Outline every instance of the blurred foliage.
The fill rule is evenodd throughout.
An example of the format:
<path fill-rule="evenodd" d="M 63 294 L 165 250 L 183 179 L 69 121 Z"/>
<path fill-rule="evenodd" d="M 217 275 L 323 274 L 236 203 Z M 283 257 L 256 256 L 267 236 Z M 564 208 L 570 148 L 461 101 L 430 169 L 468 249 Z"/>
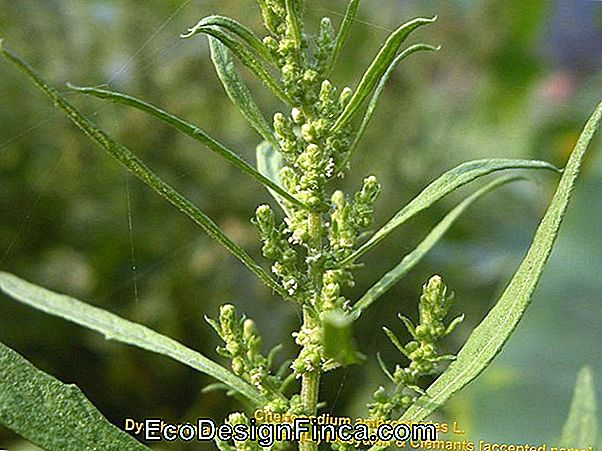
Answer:
<path fill-rule="evenodd" d="M 440 53 L 414 56 L 397 70 L 356 158 L 345 187 L 357 187 L 365 174 L 375 173 L 384 187 L 377 208 L 377 223 L 382 223 L 438 174 L 464 160 L 494 156 L 547 159 L 561 166 L 602 90 L 600 3 L 577 1 L 461 0 L 365 1 L 337 69 L 336 80 L 353 86 L 391 28 L 414 15 L 439 14 L 438 23 L 415 39 L 444 46 Z M 123 171 L 81 135 L 13 70 L 3 64 L 0 71 L 0 268 L 132 318 L 214 357 L 217 339 L 202 318 L 227 300 L 255 318 L 268 346 L 284 341 L 283 359 L 296 352 L 288 332 L 300 319 L 294 306 L 276 300 L 251 274 L 179 213 Z M 252 0 L 168 0 L 160 2 L 101 0 L 0 1 L 0 36 L 60 88 L 67 81 L 82 85 L 102 85 L 132 93 L 201 125 L 252 161 L 258 138 L 228 101 L 211 66 L 206 42 L 180 40 L 178 35 L 203 16 L 216 13 L 233 16 L 259 31 L 259 15 Z M 601 331 L 602 208 L 598 197 L 602 187 L 602 159 L 597 151 L 589 164 L 545 279 L 529 314 L 499 360 L 474 384 L 457 397 L 443 413 L 460 422 L 472 436 L 503 440 L 543 440 L 551 437 L 567 412 L 575 372 L 583 363 L 591 363 L 596 374 L 602 374 Z M 479 202 L 424 262 L 360 321 L 353 332 L 360 349 L 370 358 L 366 366 L 339 370 L 324 380 L 323 393 L 332 414 L 362 415 L 361 406 L 384 377 L 375 364 L 376 350 L 389 362 L 397 356 L 379 326 L 394 324 L 397 311 L 414 312 L 421 284 L 433 273 L 441 273 L 459 298 L 455 308 L 467 313 L 467 321 L 446 344 L 453 352 L 492 305 L 526 248 L 555 181 L 546 175 L 538 184 L 516 184 Z M 200 393 L 211 380 L 164 358 L 113 343 L 64 322 L 2 299 L 0 339 L 64 382 L 75 382 L 116 425 L 125 417 L 163 416 L 174 421 L 209 416 L 220 419 L 236 407 L 222 392 Z M 256 232 L 249 221 L 256 205 L 269 199 L 263 189 L 198 144 L 134 111 L 69 94 L 78 105 L 210 214 L 239 243 L 261 260 Z M 378 276 L 396 264 L 461 197 L 454 195 L 407 225 L 383 246 L 367 254 L 351 299 L 356 299 Z M 345 2 L 307 0 L 308 23 L 315 28 L 324 14 L 339 22 Z M 272 114 L 279 106 L 256 84 L 260 106 Z M 0 430 L 1 445 L 15 439 L 5 430 Z M 580 19 L 580 9 L 588 8 L 587 23 Z M 566 30 L 568 17 L 579 25 Z"/>

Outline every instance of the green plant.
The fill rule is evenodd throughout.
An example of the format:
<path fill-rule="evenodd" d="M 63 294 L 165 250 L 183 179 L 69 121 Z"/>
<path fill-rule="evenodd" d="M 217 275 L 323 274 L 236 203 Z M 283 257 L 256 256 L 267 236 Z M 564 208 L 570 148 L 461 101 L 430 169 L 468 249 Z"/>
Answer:
<path fill-rule="evenodd" d="M 416 51 L 437 49 L 420 43 L 398 52 L 410 32 L 434 20 L 418 18 L 401 26 L 389 37 L 355 89 L 338 90 L 327 80 L 349 31 L 359 2 L 352 0 L 339 31 L 336 35 L 328 19 L 323 19 L 313 47 L 305 32 L 302 17 L 301 1 L 258 1 L 269 36 L 262 40 L 236 21 L 215 15 L 202 20 L 185 35 L 208 34 L 214 64 L 229 97 L 264 141 L 257 149 L 257 169 L 197 127 L 154 106 L 127 95 L 102 89 L 72 87 L 78 91 L 143 110 L 204 144 L 268 188 L 283 211 L 277 214 L 269 205 L 259 206 L 254 221 L 263 244 L 262 252 L 271 262 L 273 276 L 223 233 L 211 219 L 149 169 L 144 163 L 79 113 L 15 54 L 3 49 L 1 54 L 20 68 L 60 107 L 79 128 L 160 195 L 170 201 L 239 259 L 272 290 L 298 306 L 303 311 L 303 323 L 294 335 L 300 349 L 297 359 L 279 371 L 272 371 L 273 351 L 266 356 L 261 353 L 261 339 L 251 320 L 237 315 L 233 306 L 223 306 L 217 321 L 207 319 L 225 343 L 218 353 L 231 360 L 231 371 L 205 357 L 153 331 L 67 297 L 52 293 L 4 273 L 0 277 L 0 288 L 14 298 L 103 333 L 107 337 L 165 354 L 211 376 L 253 405 L 301 415 L 314 415 L 318 408 L 318 389 L 322 375 L 339 367 L 363 361 L 351 339 L 351 327 L 360 315 L 417 263 L 467 207 L 488 191 L 518 178 L 513 176 L 497 178 L 477 191 L 448 214 L 415 249 L 355 303 L 344 297 L 345 288 L 352 285 L 359 258 L 386 238 L 393 230 L 455 189 L 487 175 L 511 169 L 555 169 L 549 164 L 539 161 L 494 159 L 465 163 L 440 176 L 373 235 L 369 233 L 379 185 L 374 177 L 366 177 L 362 186 L 351 195 L 330 188 L 334 178 L 345 174 L 391 73 L 401 61 Z M 414 339 L 403 346 L 392 331 L 385 330 L 393 343 L 410 362 L 408 366 L 396 365 L 392 374 L 383 362 L 383 370 L 391 380 L 392 389 L 378 388 L 368 414 L 380 418 L 424 419 L 487 366 L 509 337 L 526 308 L 550 252 L 579 171 L 581 160 L 602 114 L 599 106 L 589 121 L 565 169 L 556 194 L 536 234 L 532 246 L 502 297 L 455 358 L 438 354 L 436 344 L 458 324 L 460 319 L 445 321 L 451 298 L 438 275 L 426 283 L 420 303 L 420 322 L 415 326 L 403 316 L 402 320 Z M 2 348 L 2 422 L 31 440 L 48 448 L 59 448 L 67 443 L 74 447 L 88 447 L 102 436 L 107 447 L 125 448 L 139 446 L 101 421 L 101 431 L 92 425 L 99 416 L 75 389 L 63 387 L 33 369 L 10 350 Z M 270 126 L 234 67 L 234 55 L 286 105 L 285 113 L 277 113 Z M 73 419 L 79 407 L 90 415 L 89 434 L 83 437 L 42 421 L 47 415 L 24 417 L 46 409 L 58 398 L 69 401 L 60 407 Z M 444 360 L 455 360 L 438 379 L 423 392 L 421 377 L 435 374 Z M 24 377 L 37 382 L 29 387 L 16 386 Z M 365 102 L 369 102 L 358 125 L 353 123 Z M 317 449 L 314 443 L 300 443 L 300 449 Z M 239 449 L 253 448 L 251 444 L 236 444 Z M 247 421 L 238 413 L 231 421 Z M 32 394 L 44 393 L 43 402 Z M 295 379 L 302 381 L 296 392 Z M 231 445 L 218 443 L 225 450 Z"/>

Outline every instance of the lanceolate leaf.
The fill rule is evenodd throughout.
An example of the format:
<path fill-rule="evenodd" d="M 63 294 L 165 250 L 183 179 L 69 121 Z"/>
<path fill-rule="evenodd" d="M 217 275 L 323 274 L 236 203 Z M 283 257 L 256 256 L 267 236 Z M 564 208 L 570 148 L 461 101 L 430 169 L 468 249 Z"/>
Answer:
<path fill-rule="evenodd" d="M 223 145 L 211 137 L 200 128 L 188 122 L 149 103 L 127 94 L 109 90 L 91 87 L 79 87 L 69 84 L 68 86 L 75 91 L 129 106 L 145 112 L 155 117 L 205 145 L 211 150 L 221 156 L 258 181 L 262 184 L 277 192 L 291 202 L 299 206 L 304 206 L 301 202 L 270 179 L 266 178 L 251 165 L 244 160 L 236 153 Z"/>
<path fill-rule="evenodd" d="M 160 334 L 142 325 L 127 320 L 105 310 L 92 306 L 68 296 L 53 292 L 23 280 L 12 274 L 0 272 L 0 290 L 15 299 L 37 309 L 49 314 L 60 317 L 103 334 L 107 339 L 114 340 L 167 356 L 210 376 L 220 381 L 258 405 L 262 405 L 265 401 L 262 395 L 253 387 L 245 382 L 223 367 L 197 352 L 168 337 Z"/>
<path fill-rule="evenodd" d="M 197 28 L 205 26 L 212 26 L 221 28 L 233 34 L 240 39 L 259 55 L 269 62 L 273 62 L 272 56 L 266 47 L 250 29 L 231 18 L 218 15 L 212 15 L 202 19 L 184 35 L 180 36 L 185 38 L 194 33 Z"/>
<path fill-rule="evenodd" d="M 138 178 L 184 213 L 198 225 L 210 236 L 219 242 L 225 247 L 268 286 L 283 296 L 287 297 L 287 292 L 241 248 L 228 238 L 210 218 L 187 199 L 164 181 L 127 148 L 113 139 L 80 113 L 53 88 L 46 83 L 28 64 L 15 54 L 0 47 L 0 53 L 8 60 L 14 64 L 28 76 L 40 90 L 48 96 L 56 106 L 65 111 L 69 119 L 91 139 L 111 155 Z"/>
<path fill-rule="evenodd" d="M 63 383 L 38 369 L 13 350 L 0 343 L 0 423 L 37 445 L 47 450 L 145 450 L 149 449 L 110 423 L 92 404 L 76 385 Z"/>
<path fill-rule="evenodd" d="M 271 129 L 253 98 L 247 87 L 237 74 L 232 55 L 228 48 L 217 39 L 209 35 L 209 41 L 212 59 L 218 75 L 229 97 L 257 132 L 266 140 L 275 146 L 276 142 L 274 135 Z"/>
<path fill-rule="evenodd" d="M 435 47 L 424 44 L 417 44 L 409 47 L 399 54 L 391 63 L 381 78 L 372 96 L 361 124 L 357 131 L 347 156 L 344 161 L 340 164 L 338 169 L 339 171 L 346 166 L 347 163 L 352 156 L 360 141 L 372 118 L 381 95 L 389 78 L 400 62 L 412 54 L 419 51 L 438 51 L 440 47 Z"/>
<path fill-rule="evenodd" d="M 416 214 L 428 208 L 446 195 L 474 180 L 495 172 L 512 169 L 543 169 L 557 171 L 558 169 L 546 162 L 535 160 L 505 159 L 484 159 L 464 163 L 446 172 L 430 184 L 403 208 L 365 243 L 341 263 L 341 265 L 351 262 L 383 240 L 394 230 Z"/>
<path fill-rule="evenodd" d="M 597 431 L 598 421 L 596 413 L 596 397 L 592 371 L 590 367 L 582 367 L 578 374 L 573 396 L 567 421 L 564 425 L 559 443 L 561 446 L 569 448 L 580 448 L 595 447 L 597 440 Z"/>
<path fill-rule="evenodd" d="M 301 34 L 300 13 L 299 9 L 300 9 L 299 0 L 285 0 L 286 14 L 286 19 L 289 26 L 292 32 L 297 48 L 301 47 L 302 38 Z"/>
<path fill-rule="evenodd" d="M 402 25 L 390 35 L 372 63 L 366 71 L 363 76 L 351 99 L 333 126 L 333 130 L 338 130 L 350 120 L 362 103 L 370 93 L 386 70 L 394 59 L 400 46 L 406 39 L 412 31 L 421 26 L 434 22 L 437 18 L 416 18 Z"/>
<path fill-rule="evenodd" d="M 218 39 L 232 51 L 246 67 L 250 69 L 274 94 L 287 104 L 292 104 L 291 100 L 284 91 L 281 85 L 266 69 L 253 53 L 247 49 L 239 42 L 231 38 L 229 34 L 224 32 L 221 28 L 213 25 L 197 25 L 190 29 L 188 33 L 181 36 L 184 38 L 188 38 L 200 33 L 210 35 Z"/>
<path fill-rule="evenodd" d="M 427 393 L 405 412 L 400 420 L 423 421 L 453 395 L 477 377 L 490 363 L 500 351 L 518 324 L 530 302 L 532 296 L 552 249 L 574 188 L 585 153 L 602 117 L 602 103 L 600 103 L 587 123 L 567 163 L 555 194 L 536 232 L 532 243 L 514 276 L 496 304 L 479 325 L 471 334 L 455 360 L 441 376 L 428 388 Z M 374 446 L 371 450 L 382 449 Z"/>
<path fill-rule="evenodd" d="M 276 183 L 279 183 L 279 173 L 283 166 L 283 158 L 280 152 L 276 151 L 270 143 L 264 141 L 256 147 L 256 152 L 257 168 L 259 172 Z M 270 193 L 278 203 L 286 214 L 290 216 L 282 197 L 274 191 L 268 188 Z"/>
<path fill-rule="evenodd" d="M 418 245 L 415 249 L 405 256 L 398 265 L 388 272 L 377 282 L 358 300 L 354 306 L 352 315 L 357 319 L 364 310 L 370 306 L 411 271 L 437 243 L 461 215 L 465 212 L 467 208 L 484 195 L 494 189 L 513 181 L 520 180 L 522 177 L 512 176 L 501 177 L 486 185 L 461 202 L 442 219 Z"/>
<path fill-rule="evenodd" d="M 337 59 L 342 47 L 346 41 L 355 18 L 359 4 L 359 0 L 350 0 L 342 23 L 340 27 L 337 35 L 335 44 L 327 72 L 328 73 L 332 68 Z"/>

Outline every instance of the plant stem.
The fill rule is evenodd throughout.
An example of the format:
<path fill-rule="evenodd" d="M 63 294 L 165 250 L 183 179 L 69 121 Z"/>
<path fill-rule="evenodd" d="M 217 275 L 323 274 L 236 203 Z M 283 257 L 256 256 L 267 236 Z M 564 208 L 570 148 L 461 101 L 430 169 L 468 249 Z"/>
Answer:
<path fill-rule="evenodd" d="M 306 372 L 302 375 L 301 398 L 305 413 L 308 417 L 316 415 L 317 411 L 318 396 L 320 379 L 320 370 L 315 370 L 313 371 Z M 316 320 L 307 307 L 304 310 L 304 328 L 308 327 L 309 328 L 315 326 Z M 317 443 L 310 441 L 299 441 L 299 451 L 317 451 Z"/>
<path fill-rule="evenodd" d="M 301 398 L 305 413 L 308 417 L 316 415 L 318 399 L 320 379 L 321 372 L 318 368 L 307 372 L 302 375 L 301 394 Z M 317 256 L 323 251 L 322 234 L 322 218 L 319 212 L 311 212 L 308 217 L 311 243 L 310 252 L 311 256 Z M 309 306 L 305 306 L 303 313 L 303 329 L 312 329 L 318 326 L 319 318 L 311 310 Z M 315 289 L 319 293 L 321 286 L 323 270 L 315 259 L 314 262 L 308 269 L 313 280 Z M 303 441 L 299 443 L 299 451 L 317 451 L 317 443 L 310 441 Z"/>

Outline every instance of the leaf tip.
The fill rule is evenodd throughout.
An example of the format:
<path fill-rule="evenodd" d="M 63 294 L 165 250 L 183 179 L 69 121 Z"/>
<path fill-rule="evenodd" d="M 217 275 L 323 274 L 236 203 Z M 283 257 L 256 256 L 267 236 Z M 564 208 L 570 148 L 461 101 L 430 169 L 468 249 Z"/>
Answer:
<path fill-rule="evenodd" d="M 67 81 L 66 84 L 65 82 L 67 88 L 71 90 L 77 91 L 81 91 L 85 88 L 72 84 L 72 83 Z"/>
<path fill-rule="evenodd" d="M 198 28 L 200 22 L 195 25 L 191 27 L 189 27 L 187 31 L 179 35 L 180 38 L 185 39 L 189 38 L 195 34 Z"/>

